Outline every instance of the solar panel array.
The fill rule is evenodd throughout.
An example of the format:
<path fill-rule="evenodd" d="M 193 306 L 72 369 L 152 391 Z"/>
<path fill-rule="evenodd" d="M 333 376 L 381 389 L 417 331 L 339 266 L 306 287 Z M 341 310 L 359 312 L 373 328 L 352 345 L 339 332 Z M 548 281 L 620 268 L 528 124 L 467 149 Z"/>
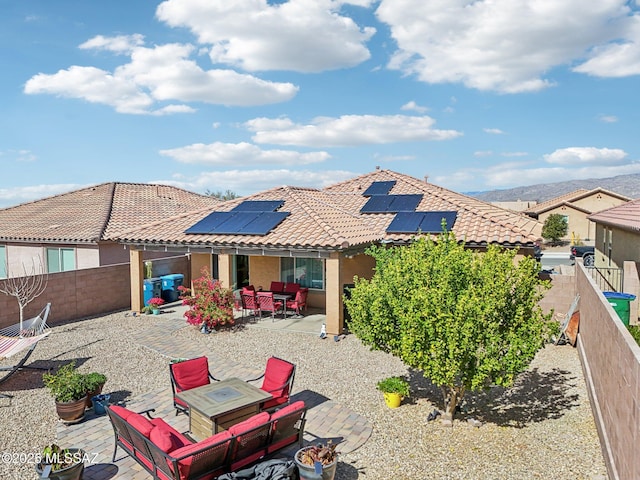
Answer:
<path fill-rule="evenodd" d="M 417 212 L 416 209 L 423 198 L 423 194 L 415 194 L 393 195 L 389 193 L 397 181 L 374 182 L 366 189 L 362 195 L 369 198 L 359 212 L 365 214 L 388 213 L 395 213 L 396 215 L 387 228 L 386 233 L 441 233 L 444 221 L 446 231 L 450 231 L 457 218 L 457 211 L 433 211 L 427 212 L 423 211 Z"/>
<path fill-rule="evenodd" d="M 387 229 L 387 233 L 440 233 L 443 229 L 442 222 L 445 221 L 445 230 L 450 231 L 457 218 L 457 211 L 430 211 L 428 212 L 403 212 L 397 213 Z"/>
<path fill-rule="evenodd" d="M 284 220 L 291 213 L 275 211 L 285 203 L 282 199 L 277 201 L 245 201 L 240 204 L 230 211 L 218 212 L 213 212 L 186 230 L 185 234 L 224 234 L 247 235 L 266 235 Z"/>

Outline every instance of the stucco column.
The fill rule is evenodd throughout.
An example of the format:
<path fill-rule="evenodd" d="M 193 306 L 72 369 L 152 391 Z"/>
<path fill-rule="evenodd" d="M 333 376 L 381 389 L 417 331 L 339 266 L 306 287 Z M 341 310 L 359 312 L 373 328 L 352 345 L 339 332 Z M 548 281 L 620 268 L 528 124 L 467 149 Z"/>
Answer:
<path fill-rule="evenodd" d="M 193 253 L 191 256 L 191 285 L 190 287 L 193 292 L 193 281 L 201 277 L 202 275 L 202 269 L 206 267 L 210 274 L 212 269 L 211 262 L 211 254 Z"/>
<path fill-rule="evenodd" d="M 232 255 L 226 254 L 218 254 L 218 266 L 219 280 L 224 288 L 231 288 L 233 281 L 232 266 L 233 268 Z"/>
<path fill-rule="evenodd" d="M 134 247 L 129 247 L 130 257 L 130 266 L 131 300 L 131 310 L 134 312 L 141 312 L 144 305 L 144 293 L 143 289 L 144 281 L 143 251 L 138 250 Z"/>
<path fill-rule="evenodd" d="M 342 333 L 344 324 L 343 316 L 342 286 L 340 281 L 341 277 L 340 273 L 341 267 L 341 258 L 339 253 L 332 253 L 330 258 L 326 259 L 326 280 L 325 284 L 326 292 L 326 329 L 328 334 L 333 335 L 337 335 Z"/>

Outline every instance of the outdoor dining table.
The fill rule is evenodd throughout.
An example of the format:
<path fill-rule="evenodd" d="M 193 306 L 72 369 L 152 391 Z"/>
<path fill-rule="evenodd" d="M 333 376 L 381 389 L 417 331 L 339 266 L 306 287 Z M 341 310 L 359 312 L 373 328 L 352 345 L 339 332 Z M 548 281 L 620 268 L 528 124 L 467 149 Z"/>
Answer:
<path fill-rule="evenodd" d="M 199 441 L 209 437 L 238 423 L 260 412 L 260 404 L 273 397 L 272 395 L 249 383 L 237 378 L 230 378 L 177 393 L 177 397 L 189 405 L 189 424 L 190 436 Z"/>
<path fill-rule="evenodd" d="M 283 316 L 286 320 L 287 316 L 286 309 L 286 304 L 287 300 L 290 300 L 293 296 L 292 294 L 282 293 L 274 293 L 273 295 L 274 301 L 282 301 L 283 303 Z"/>

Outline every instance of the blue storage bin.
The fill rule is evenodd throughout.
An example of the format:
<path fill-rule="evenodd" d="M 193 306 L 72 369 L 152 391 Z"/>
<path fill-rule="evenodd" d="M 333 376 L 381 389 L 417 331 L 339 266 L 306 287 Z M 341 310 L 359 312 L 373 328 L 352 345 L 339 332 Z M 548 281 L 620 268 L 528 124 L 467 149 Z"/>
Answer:
<path fill-rule="evenodd" d="M 144 305 L 147 306 L 150 299 L 156 297 L 161 297 L 162 293 L 162 281 L 160 277 L 144 279 L 143 283 L 144 301 Z"/>
<path fill-rule="evenodd" d="M 162 285 L 162 298 L 167 302 L 174 302 L 178 300 L 180 294 L 178 288 L 183 285 L 184 278 L 184 274 L 168 274 L 160 277 Z"/>

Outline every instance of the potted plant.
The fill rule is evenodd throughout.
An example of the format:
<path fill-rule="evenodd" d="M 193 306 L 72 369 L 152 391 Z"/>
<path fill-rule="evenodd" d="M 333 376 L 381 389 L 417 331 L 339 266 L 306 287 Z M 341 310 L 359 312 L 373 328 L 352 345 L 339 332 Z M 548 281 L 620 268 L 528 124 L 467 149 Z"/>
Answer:
<path fill-rule="evenodd" d="M 68 423 L 75 423 L 83 419 L 86 405 L 87 391 L 85 376 L 77 371 L 75 364 L 75 360 L 59 368 L 57 372 L 53 373 L 48 372 L 43 374 L 43 382 L 53 396 L 56 403 L 56 410 L 61 420 Z"/>
<path fill-rule="evenodd" d="M 48 478 L 54 480 L 81 480 L 83 475 L 85 454 L 83 450 L 78 448 L 67 448 L 63 449 L 55 444 L 51 444 L 43 449 L 40 461 L 35 465 L 36 471 L 41 478 Z"/>
<path fill-rule="evenodd" d="M 84 375 L 84 379 L 86 384 L 87 392 L 87 408 L 91 408 L 93 404 L 92 403 L 92 398 L 102 393 L 102 390 L 106 382 L 107 378 L 104 374 L 96 372 L 92 372 Z"/>
<path fill-rule="evenodd" d="M 294 460 L 299 469 L 300 480 L 333 480 L 337 467 L 337 460 L 338 452 L 335 451 L 336 446 L 330 440 L 325 444 L 320 444 L 308 446 L 298 450 L 294 456 Z"/>
<path fill-rule="evenodd" d="M 155 315 L 159 314 L 159 307 L 163 305 L 165 303 L 164 299 L 157 297 L 153 297 L 147 302 L 147 306 L 150 307 L 152 313 Z"/>
<path fill-rule="evenodd" d="M 383 393 L 386 405 L 392 408 L 398 408 L 403 398 L 407 397 L 409 394 L 409 384 L 407 380 L 398 376 L 393 376 L 382 380 L 377 383 L 377 389 Z"/>

